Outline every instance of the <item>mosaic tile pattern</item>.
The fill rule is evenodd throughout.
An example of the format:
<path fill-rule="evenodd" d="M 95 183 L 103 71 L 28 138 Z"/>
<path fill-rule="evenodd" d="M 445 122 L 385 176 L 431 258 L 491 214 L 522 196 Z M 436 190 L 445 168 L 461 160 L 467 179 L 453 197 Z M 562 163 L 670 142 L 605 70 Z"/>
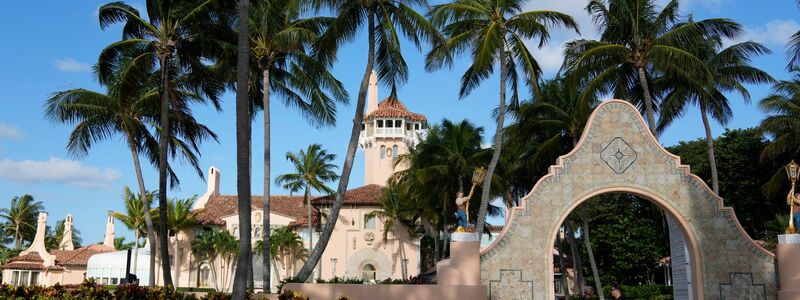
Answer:
<path fill-rule="evenodd" d="M 577 203 L 603 190 L 649 194 L 658 205 L 671 209 L 676 219 L 683 220 L 689 232 L 694 236 L 699 253 L 697 258 L 701 280 L 692 284 L 702 287 L 702 293 L 706 299 L 723 299 L 723 289 L 727 293 L 763 295 L 762 299 L 775 299 L 777 294 L 774 256 L 755 245 L 737 225 L 732 210 L 723 207 L 721 202 L 701 180 L 689 172 L 689 167 L 680 164 L 680 158 L 668 153 L 648 133 L 643 120 L 633 106 L 623 101 L 607 101 L 598 107 L 591 118 L 578 147 L 568 154 L 559 158 L 556 165 L 550 167 L 549 172 L 512 212 L 514 216 L 505 235 L 501 237 L 481 257 L 481 281 L 489 287 L 490 299 L 522 299 L 553 300 L 552 248 L 557 226 Z M 504 287 L 514 287 L 514 292 L 519 291 L 521 286 L 524 291 L 531 291 L 531 297 L 504 291 Z M 748 274 L 749 285 L 743 284 L 744 279 L 739 274 Z M 757 293 L 759 286 L 763 294 Z"/>

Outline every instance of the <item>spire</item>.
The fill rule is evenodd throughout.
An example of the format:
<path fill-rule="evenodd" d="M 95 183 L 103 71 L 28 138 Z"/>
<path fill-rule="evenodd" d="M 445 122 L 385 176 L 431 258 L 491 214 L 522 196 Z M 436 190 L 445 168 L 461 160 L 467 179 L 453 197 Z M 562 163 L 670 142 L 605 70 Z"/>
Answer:
<path fill-rule="evenodd" d="M 200 209 L 204 208 L 207 203 L 211 198 L 219 196 L 220 178 L 220 171 L 215 166 L 211 166 L 208 172 L 208 176 L 207 191 L 196 201 L 192 207 L 192 210 Z"/>
<path fill-rule="evenodd" d="M 29 248 L 21 252 L 18 256 L 22 256 L 32 252 L 36 252 L 43 260 L 43 265 L 46 267 L 53 266 L 55 263 L 55 256 L 48 253 L 46 249 L 45 242 L 47 212 L 40 212 L 38 216 L 38 220 L 37 227 L 34 239 Z"/>
<path fill-rule="evenodd" d="M 113 211 L 109 211 L 108 214 L 106 226 L 106 230 L 103 245 L 115 249 L 114 242 L 114 224 Z"/>
<path fill-rule="evenodd" d="M 378 86 L 377 73 L 373 70 L 370 75 L 369 82 L 368 91 L 367 108 L 365 114 L 366 116 L 378 108 Z"/>
<path fill-rule="evenodd" d="M 64 222 L 64 229 L 62 239 L 58 247 L 59 250 L 74 250 L 74 245 L 72 237 L 73 233 L 73 216 L 70 214 L 68 214 Z"/>

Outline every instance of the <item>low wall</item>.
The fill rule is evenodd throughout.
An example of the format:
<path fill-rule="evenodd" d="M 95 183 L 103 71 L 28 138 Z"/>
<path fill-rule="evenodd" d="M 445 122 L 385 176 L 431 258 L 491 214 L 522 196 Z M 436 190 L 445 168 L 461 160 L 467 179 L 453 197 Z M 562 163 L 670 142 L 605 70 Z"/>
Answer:
<path fill-rule="evenodd" d="M 346 295 L 349 299 L 356 300 L 368 300 L 372 299 L 389 300 L 403 299 L 406 300 L 426 300 L 430 299 L 451 300 L 486 300 L 488 295 L 486 287 L 481 285 L 477 286 L 442 286 L 433 284 L 429 285 L 374 284 L 322 284 L 300 283 L 287 283 L 282 289 L 300 292 L 309 297 L 310 300 L 321 300 L 336 299 L 342 295 Z"/>

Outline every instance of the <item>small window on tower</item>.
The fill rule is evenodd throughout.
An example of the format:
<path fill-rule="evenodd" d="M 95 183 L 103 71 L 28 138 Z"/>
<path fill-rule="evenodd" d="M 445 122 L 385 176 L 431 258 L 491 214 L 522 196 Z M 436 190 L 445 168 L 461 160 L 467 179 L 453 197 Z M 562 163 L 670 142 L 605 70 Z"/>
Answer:
<path fill-rule="evenodd" d="M 392 148 L 392 156 L 394 159 L 398 158 L 398 146 L 396 145 L 395 144 Z"/>
<path fill-rule="evenodd" d="M 383 120 L 377 120 L 377 127 L 381 128 L 384 127 L 383 124 Z"/>
<path fill-rule="evenodd" d="M 420 125 L 421 124 L 417 123 L 415 125 L 415 130 L 419 130 L 420 129 Z"/>
<path fill-rule="evenodd" d="M 403 122 L 400 120 L 395 120 L 395 125 L 394 127 L 400 128 L 402 127 L 401 123 Z"/>
<path fill-rule="evenodd" d="M 381 146 L 380 149 L 380 159 L 385 159 L 386 155 L 386 148 L 385 146 Z"/>

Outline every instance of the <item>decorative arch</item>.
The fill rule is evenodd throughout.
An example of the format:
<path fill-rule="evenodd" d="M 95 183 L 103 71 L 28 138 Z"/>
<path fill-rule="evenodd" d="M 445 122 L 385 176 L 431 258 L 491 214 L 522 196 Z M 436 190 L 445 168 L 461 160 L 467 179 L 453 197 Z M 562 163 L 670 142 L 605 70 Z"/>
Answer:
<path fill-rule="evenodd" d="M 548 300 L 554 297 L 552 249 L 558 227 L 574 208 L 595 195 L 612 192 L 632 193 L 648 199 L 674 217 L 684 236 L 690 253 L 694 299 L 735 299 L 745 294 L 761 299 L 775 299 L 777 292 L 777 281 L 774 255 L 753 241 L 742 228 L 732 209 L 724 206 L 722 200 L 699 178 L 691 173 L 689 167 L 680 163 L 680 158 L 665 150 L 647 128 L 643 119 L 634 106 L 622 100 L 610 100 L 599 105 L 591 115 L 580 141 L 571 152 L 558 158 L 547 174 L 538 181 L 529 194 L 523 197 L 520 206 L 514 207 L 504 229 L 491 245 L 481 252 L 481 280 L 488 288 L 491 299 L 523 299 Z"/>

